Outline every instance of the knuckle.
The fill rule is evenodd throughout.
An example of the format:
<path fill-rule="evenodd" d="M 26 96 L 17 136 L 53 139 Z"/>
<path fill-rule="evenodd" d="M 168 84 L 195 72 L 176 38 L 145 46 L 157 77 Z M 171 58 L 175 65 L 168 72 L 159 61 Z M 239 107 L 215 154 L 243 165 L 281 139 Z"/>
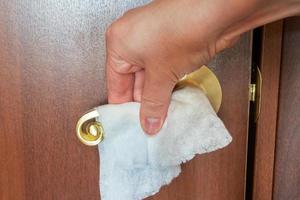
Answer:
<path fill-rule="evenodd" d="M 105 35 L 107 40 L 118 38 L 120 38 L 123 36 L 121 35 L 124 31 L 124 28 L 127 26 L 122 25 L 122 24 L 119 20 L 114 22 L 111 25 L 110 24 L 106 30 Z"/>
<path fill-rule="evenodd" d="M 116 27 L 116 26 L 115 22 L 110 25 L 108 27 L 105 33 L 106 39 L 108 40 L 113 37 L 113 35 L 117 34 L 116 33 L 116 29 L 115 31 Z"/>
<path fill-rule="evenodd" d="M 229 38 L 224 36 L 220 38 L 217 42 L 217 50 L 218 52 L 224 50 L 224 49 L 232 47 L 236 42 L 239 39 L 235 38 Z"/>
<path fill-rule="evenodd" d="M 228 39 L 224 37 L 225 38 L 221 38 L 220 43 L 221 47 L 226 48 L 230 46 L 231 45 L 231 41 Z"/>
<path fill-rule="evenodd" d="M 142 98 L 142 102 L 150 106 L 160 107 L 164 106 L 164 104 L 161 100 L 151 97 L 143 95 Z"/>
<path fill-rule="evenodd" d="M 158 112 L 160 110 L 165 110 L 165 109 L 167 106 L 167 102 L 164 102 L 158 99 L 146 96 L 143 95 L 141 99 L 142 105 L 142 109 L 143 107 L 142 111 L 154 112 Z"/>
<path fill-rule="evenodd" d="M 120 39 L 128 33 L 132 28 L 131 17 L 133 15 L 136 13 L 136 9 L 132 9 L 125 12 L 122 17 L 121 17 L 115 21 L 110 25 L 108 27 L 105 34 L 107 39 L 112 38 L 118 38 Z"/>
<path fill-rule="evenodd" d="M 163 86 L 169 88 L 173 86 L 177 83 L 180 78 L 181 73 L 178 72 L 181 70 L 177 70 L 176 67 L 167 66 L 166 65 L 162 64 L 158 64 L 153 66 L 166 66 L 162 69 L 157 68 L 153 69 L 151 69 L 147 72 L 149 72 L 149 81 L 153 84 L 155 84 L 155 82 L 160 89 Z"/>

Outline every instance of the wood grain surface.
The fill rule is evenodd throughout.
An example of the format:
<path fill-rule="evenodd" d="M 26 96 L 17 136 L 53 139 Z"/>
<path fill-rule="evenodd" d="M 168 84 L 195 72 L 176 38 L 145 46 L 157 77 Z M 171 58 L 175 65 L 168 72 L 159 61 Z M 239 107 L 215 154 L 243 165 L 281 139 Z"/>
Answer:
<path fill-rule="evenodd" d="M 282 55 L 281 77 L 280 82 L 280 95 L 279 99 L 280 103 L 279 109 L 276 147 L 275 178 L 273 200 L 300 200 L 300 147 L 299 149 L 300 140 L 300 73 L 300 17 L 294 17 L 284 20 L 284 31 Z"/>
<path fill-rule="evenodd" d="M 273 188 L 273 180 L 275 157 L 275 148 L 277 125 L 278 101 L 279 87 L 281 56 L 283 24 L 282 20 L 267 25 L 263 27 L 262 36 L 261 61 L 260 66 L 261 73 L 263 78 L 262 82 L 261 101 L 261 106 L 260 115 L 256 127 L 254 166 L 253 191 L 252 200 L 272 200 Z"/>
<path fill-rule="evenodd" d="M 0 5 L 0 188 L 0 199 L 7 200 L 68 200 L 99 199 L 99 159 L 97 149 L 82 145 L 75 136 L 75 126 L 78 118 L 89 109 L 106 102 L 104 33 L 107 25 L 125 10 L 146 2 L 142 1 L 105 0 L 99 1 L 57 1 L 1 0 Z M 244 198 L 248 117 L 248 87 L 250 78 L 251 56 L 251 33 L 242 37 L 241 41 L 233 48 L 222 53 L 213 60 L 210 65 L 219 77 L 223 88 L 223 104 L 219 114 L 233 136 L 233 142 L 229 147 L 210 154 L 198 156 L 191 162 L 184 165 L 182 174 L 168 186 L 163 188 L 159 194 L 149 199 L 158 200 L 240 200 Z"/>

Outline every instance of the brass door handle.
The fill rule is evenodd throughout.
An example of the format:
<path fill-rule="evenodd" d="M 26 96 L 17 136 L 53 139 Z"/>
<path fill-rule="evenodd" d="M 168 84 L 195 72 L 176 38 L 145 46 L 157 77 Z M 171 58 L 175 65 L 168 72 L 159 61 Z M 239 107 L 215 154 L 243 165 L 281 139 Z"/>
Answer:
<path fill-rule="evenodd" d="M 77 136 L 80 141 L 84 144 L 89 146 L 93 146 L 97 145 L 102 141 L 104 136 L 104 132 L 103 127 L 101 123 L 96 121 L 96 118 L 100 116 L 96 109 L 92 109 L 82 116 L 78 121 L 76 127 Z"/>
<path fill-rule="evenodd" d="M 196 87 L 200 89 L 204 92 L 211 104 L 215 111 L 218 112 L 220 108 L 222 100 L 222 90 L 219 82 L 215 74 L 206 66 L 202 66 L 201 68 L 185 76 L 179 81 L 175 87 L 175 90 L 188 86 L 192 86 Z M 96 109 L 92 109 L 82 116 L 78 121 L 76 128 L 77 136 L 82 143 L 89 146 L 94 146 L 99 144 L 104 138 L 104 129 L 101 123 L 95 119 L 100 116 Z"/>

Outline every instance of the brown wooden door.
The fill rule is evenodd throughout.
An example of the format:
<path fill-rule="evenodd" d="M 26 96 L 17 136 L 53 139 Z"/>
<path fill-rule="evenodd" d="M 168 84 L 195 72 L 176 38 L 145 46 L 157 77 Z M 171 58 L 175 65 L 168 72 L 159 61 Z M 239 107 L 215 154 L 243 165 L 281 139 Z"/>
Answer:
<path fill-rule="evenodd" d="M 283 34 L 282 50 L 281 73 L 279 99 L 277 132 L 276 149 L 276 160 L 274 170 L 274 180 L 273 199 L 278 200 L 287 199 L 296 200 L 300 199 L 300 150 L 299 146 L 300 142 L 300 75 L 300 17 L 295 17 L 284 20 L 283 28 L 284 30 Z"/>
<path fill-rule="evenodd" d="M 76 0 L 64 1 L 54 0 L 50 1 L 2 0 L 0 4 L 0 200 L 36 200 L 59 199 L 68 200 L 99 199 L 98 179 L 99 173 L 99 162 L 97 148 L 84 146 L 77 139 L 75 135 L 75 125 L 79 117 L 87 110 L 106 102 L 106 91 L 104 67 L 104 28 L 124 10 L 142 3 L 142 0 L 125 1 L 121 0 L 83 1 Z M 244 198 L 248 117 L 248 88 L 250 77 L 251 55 L 251 34 L 245 34 L 235 47 L 219 55 L 209 64 L 219 77 L 223 88 L 223 102 L 220 115 L 233 136 L 233 142 L 229 147 L 219 151 L 197 157 L 192 161 L 184 165 L 182 174 L 168 186 L 163 188 L 160 193 L 148 199 L 163 200 L 240 200 Z"/>
<path fill-rule="evenodd" d="M 299 47 L 300 43 L 300 17 L 292 17 L 269 24 L 263 27 L 262 32 L 262 49 L 260 67 L 263 79 L 261 101 L 260 117 L 259 117 L 256 130 L 253 183 L 252 200 L 296 200 L 300 199 L 300 195 L 299 191 L 300 185 L 300 150 L 299 146 L 300 140 L 299 127 L 300 119 L 300 92 L 299 87 L 300 67 L 300 51 Z"/>

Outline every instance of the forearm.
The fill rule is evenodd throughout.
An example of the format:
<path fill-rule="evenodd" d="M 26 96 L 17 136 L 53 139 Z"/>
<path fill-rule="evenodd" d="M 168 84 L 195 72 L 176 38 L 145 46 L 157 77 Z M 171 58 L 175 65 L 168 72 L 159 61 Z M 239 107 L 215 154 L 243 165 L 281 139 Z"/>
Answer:
<path fill-rule="evenodd" d="M 267 0 L 268 4 L 262 6 L 256 10 L 245 17 L 236 22 L 233 23 L 225 29 L 221 37 L 226 39 L 227 40 L 231 40 L 229 39 L 234 38 L 245 32 L 255 28 L 274 21 L 288 17 L 298 15 L 300 14 L 300 1 L 298 0 L 291 1 L 279 0 L 275 1 L 271 1 Z"/>
<path fill-rule="evenodd" d="M 245 1 L 237 0 L 217 0 L 213 1 L 209 0 L 157 0 L 149 4 L 150 10 L 154 10 L 153 15 L 161 15 L 161 18 L 169 21 L 159 21 L 156 23 L 169 24 L 173 24 L 173 27 L 168 35 L 168 39 L 174 37 L 182 44 L 190 44 L 188 45 L 203 48 L 203 42 L 200 38 L 205 38 L 216 41 L 216 44 L 209 47 L 212 54 L 219 52 L 225 48 L 241 34 L 254 28 L 279 19 L 300 13 L 300 0 L 249 0 Z M 173 28 L 177 32 L 172 32 Z M 162 10 L 165 12 L 160 12 Z"/>

